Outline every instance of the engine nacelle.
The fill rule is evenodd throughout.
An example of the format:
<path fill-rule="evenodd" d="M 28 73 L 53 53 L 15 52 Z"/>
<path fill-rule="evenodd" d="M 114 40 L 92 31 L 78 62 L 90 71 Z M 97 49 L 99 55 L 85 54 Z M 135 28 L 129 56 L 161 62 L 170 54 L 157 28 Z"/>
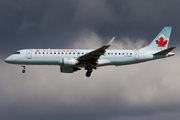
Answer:
<path fill-rule="evenodd" d="M 74 58 L 63 58 L 62 61 L 62 65 L 65 66 L 74 66 L 78 64 L 78 61 Z"/>
<path fill-rule="evenodd" d="M 80 70 L 80 68 L 74 67 L 65 66 L 61 66 L 60 69 L 61 72 L 64 73 L 72 73 L 78 70 Z"/>

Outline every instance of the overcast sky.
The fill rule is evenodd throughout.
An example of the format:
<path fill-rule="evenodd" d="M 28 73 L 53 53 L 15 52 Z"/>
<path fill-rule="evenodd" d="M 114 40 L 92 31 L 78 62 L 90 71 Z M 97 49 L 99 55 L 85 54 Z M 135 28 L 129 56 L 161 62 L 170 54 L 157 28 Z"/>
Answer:
<path fill-rule="evenodd" d="M 97 0 L 31 0 L 0 0 L 0 42 L 0 67 L 0 119 L 9 120 L 37 120 L 41 119 L 46 120 L 57 120 L 61 119 L 66 120 L 85 120 L 83 119 L 96 120 L 152 120 L 156 119 L 161 120 L 179 120 L 180 116 L 180 73 L 179 75 L 180 68 L 179 35 L 180 27 L 179 23 L 180 19 L 180 0 Z M 11 65 L 4 63 L 4 59 L 12 53 L 20 49 L 29 48 L 84 48 L 88 48 L 95 49 L 108 42 L 112 37 L 116 38 L 110 49 L 137 49 L 148 45 L 165 26 L 172 26 L 173 28 L 170 41 L 169 46 L 176 46 L 175 52 L 175 56 L 168 58 L 134 65 L 117 67 L 111 66 L 94 70 L 90 78 L 85 77 L 85 70 L 79 71 L 73 74 L 64 74 L 60 73 L 59 66 L 28 66 L 26 74 L 21 73 L 22 68 L 17 65 Z"/>

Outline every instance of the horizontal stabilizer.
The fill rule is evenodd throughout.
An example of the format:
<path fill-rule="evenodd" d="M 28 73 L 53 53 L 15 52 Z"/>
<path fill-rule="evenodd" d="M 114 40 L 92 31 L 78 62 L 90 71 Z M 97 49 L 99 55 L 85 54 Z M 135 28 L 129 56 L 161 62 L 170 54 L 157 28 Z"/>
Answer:
<path fill-rule="evenodd" d="M 175 48 L 176 47 L 170 47 L 170 48 L 163 50 L 154 54 L 155 55 L 166 55 L 167 54 Z"/>

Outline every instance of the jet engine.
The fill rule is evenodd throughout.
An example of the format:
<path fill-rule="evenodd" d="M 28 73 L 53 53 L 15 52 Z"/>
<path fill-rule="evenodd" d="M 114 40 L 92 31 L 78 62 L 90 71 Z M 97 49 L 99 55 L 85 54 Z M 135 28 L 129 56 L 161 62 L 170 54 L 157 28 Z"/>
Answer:
<path fill-rule="evenodd" d="M 72 73 L 78 70 L 80 70 L 80 68 L 76 67 L 62 66 L 61 65 L 60 70 L 62 73 Z"/>
<path fill-rule="evenodd" d="M 63 58 L 62 61 L 62 65 L 65 66 L 74 66 L 78 64 L 78 61 L 74 58 Z"/>

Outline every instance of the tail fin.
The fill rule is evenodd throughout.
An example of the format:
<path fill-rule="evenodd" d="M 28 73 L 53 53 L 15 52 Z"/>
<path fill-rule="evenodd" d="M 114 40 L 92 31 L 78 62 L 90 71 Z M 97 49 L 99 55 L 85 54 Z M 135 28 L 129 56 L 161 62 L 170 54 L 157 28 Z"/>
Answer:
<path fill-rule="evenodd" d="M 170 38 L 170 36 L 172 28 L 171 26 L 166 26 L 168 27 L 164 27 L 164 28 L 156 37 L 151 43 L 151 44 L 143 49 L 143 50 L 155 52 L 160 51 L 167 49 Z"/>

